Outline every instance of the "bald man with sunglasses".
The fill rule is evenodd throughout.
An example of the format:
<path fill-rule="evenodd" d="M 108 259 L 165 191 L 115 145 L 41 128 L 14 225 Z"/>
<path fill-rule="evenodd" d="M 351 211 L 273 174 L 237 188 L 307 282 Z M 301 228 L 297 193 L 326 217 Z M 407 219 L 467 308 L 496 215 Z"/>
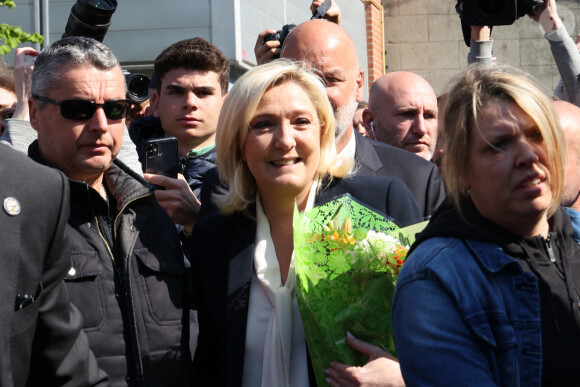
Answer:
<path fill-rule="evenodd" d="M 117 59 L 107 47 L 93 39 L 78 37 L 69 37 L 56 42 L 38 55 L 32 76 L 31 98 L 29 102 L 31 124 L 38 133 L 38 139 L 29 146 L 29 156 L 38 162 L 61 170 L 70 180 L 71 213 L 67 230 L 72 247 L 71 267 L 64 279 L 73 303 L 81 312 L 90 345 L 101 368 L 108 373 L 114 386 L 189 386 L 191 355 L 188 347 L 189 315 L 183 254 L 177 233 L 170 217 L 157 202 L 150 184 L 116 158 L 121 146 L 129 104 L 125 99 L 125 80 Z"/>

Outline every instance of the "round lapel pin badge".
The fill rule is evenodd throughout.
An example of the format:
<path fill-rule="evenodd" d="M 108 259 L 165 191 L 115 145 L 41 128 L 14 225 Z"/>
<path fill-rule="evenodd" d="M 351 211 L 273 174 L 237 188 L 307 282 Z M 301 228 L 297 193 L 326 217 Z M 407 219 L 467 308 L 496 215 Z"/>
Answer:
<path fill-rule="evenodd" d="M 6 198 L 5 198 L 3 203 L 3 207 L 6 213 L 11 216 L 15 216 L 19 214 L 21 210 L 21 206 L 19 202 L 16 198 L 12 197 L 8 197 Z"/>

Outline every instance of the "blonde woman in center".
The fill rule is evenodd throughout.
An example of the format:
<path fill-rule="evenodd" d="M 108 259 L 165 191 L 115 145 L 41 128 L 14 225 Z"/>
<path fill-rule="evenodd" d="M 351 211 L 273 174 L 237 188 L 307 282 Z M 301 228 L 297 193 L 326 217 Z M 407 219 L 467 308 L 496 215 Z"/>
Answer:
<path fill-rule="evenodd" d="M 199 219 L 192 234 L 192 264 L 198 304 L 200 331 L 194 363 L 194 378 L 197 385 L 260 386 L 306 386 L 315 384 L 308 357 L 304 331 L 295 296 L 295 275 L 293 261 L 293 237 L 292 220 L 296 202 L 300 211 L 308 210 L 320 202 L 348 192 L 360 201 L 388 215 L 400 226 L 420 221 L 421 215 L 412 194 L 400 180 L 381 177 L 347 176 L 355 160 L 339 159 L 335 150 L 333 112 L 320 78 L 302 65 L 284 59 L 251 69 L 239 79 L 227 96 L 220 115 L 216 140 L 218 172 L 230 190 L 214 198 L 221 212 Z"/>

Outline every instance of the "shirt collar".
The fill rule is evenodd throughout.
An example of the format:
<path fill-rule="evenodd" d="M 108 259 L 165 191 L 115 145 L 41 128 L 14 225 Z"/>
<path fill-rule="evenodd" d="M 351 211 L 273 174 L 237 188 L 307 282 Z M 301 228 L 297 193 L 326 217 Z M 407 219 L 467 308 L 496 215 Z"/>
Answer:
<path fill-rule="evenodd" d="M 210 145 L 209 145 L 200 149 L 193 149 L 188 153 L 187 157 L 198 157 L 203 155 L 211 151 L 215 148 L 215 143 Z"/>

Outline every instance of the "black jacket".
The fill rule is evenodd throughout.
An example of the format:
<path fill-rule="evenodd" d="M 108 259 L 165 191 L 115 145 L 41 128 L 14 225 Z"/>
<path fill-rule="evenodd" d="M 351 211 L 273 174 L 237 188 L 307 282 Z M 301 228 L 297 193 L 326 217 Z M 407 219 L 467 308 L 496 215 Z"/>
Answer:
<path fill-rule="evenodd" d="M 216 212 L 197 221 L 191 238 L 193 279 L 198 303 L 199 331 L 198 344 L 194 361 L 194 385 L 205 386 L 240 386 L 243 372 L 246 328 L 255 245 L 256 222 L 239 212 L 228 216 Z M 344 193 L 349 193 L 355 198 L 376 210 L 391 216 L 399 223 L 408 224 L 420 221 L 421 215 L 410 192 L 400 180 L 367 176 L 357 176 L 347 179 L 335 179 L 332 184 L 317 195 L 316 203 L 324 202 Z M 311 374 L 311 384 L 316 384 Z"/>
<path fill-rule="evenodd" d="M 191 355 L 188 347 L 189 329 L 185 270 L 182 249 L 172 220 L 157 202 L 147 182 L 116 160 L 105 173 L 104 180 L 116 203 L 111 225 L 103 224 L 109 217 L 109 208 L 101 196 L 84 182 L 71 180 L 71 212 L 67 232 L 72 245 L 72 265 L 65 279 L 72 303 L 79 308 L 84 318 L 84 329 L 100 366 L 108 373 L 114 386 L 189 386 Z M 42 163 L 46 163 L 38 149 L 38 143 L 34 142 L 29 149 L 29 156 Z"/>
<path fill-rule="evenodd" d="M 437 167 L 432 163 L 408 151 L 364 137 L 355 130 L 356 142 L 355 160 L 357 164 L 355 174 L 360 175 L 381 176 L 399 178 L 404 182 L 413 194 L 424 217 L 428 217 L 433 214 L 439 205 L 444 202 L 446 196 L 443 183 Z"/>
<path fill-rule="evenodd" d="M 97 363 L 89 348 L 86 336 L 82 331 L 82 317 L 78 310 L 71 306 L 63 279 L 70 266 L 69 246 L 64 235 L 69 212 L 68 196 L 69 188 L 66 177 L 61 173 L 39 165 L 29 159 L 25 155 L 0 144 L 0 203 L 5 203 L 4 209 L 0 209 L 0 293 L 2 297 L 0 306 L 0 386 L 7 387 L 75 385 L 73 386 L 106 385 L 106 375 L 98 369 Z"/>

